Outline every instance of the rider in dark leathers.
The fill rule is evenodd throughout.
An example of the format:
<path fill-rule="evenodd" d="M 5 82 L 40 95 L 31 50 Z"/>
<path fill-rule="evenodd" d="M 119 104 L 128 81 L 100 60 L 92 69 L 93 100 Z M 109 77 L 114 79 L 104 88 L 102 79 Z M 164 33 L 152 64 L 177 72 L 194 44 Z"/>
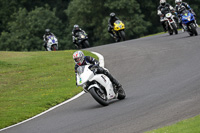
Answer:
<path fill-rule="evenodd" d="M 107 76 L 110 80 L 116 87 L 117 91 L 123 86 L 108 72 L 108 71 L 99 66 L 99 61 L 98 61 L 95 59 L 89 56 L 84 56 L 84 53 L 81 51 L 77 51 L 73 54 L 73 58 L 76 64 L 75 65 L 75 74 L 77 74 L 77 70 L 79 66 L 87 65 L 91 65 L 95 66 L 95 67 L 97 71 L 96 73 L 99 74 L 103 74 Z"/>
<path fill-rule="evenodd" d="M 168 3 L 166 3 L 166 0 L 160 0 L 160 4 L 158 8 L 157 14 L 160 16 L 160 21 L 162 25 L 165 32 L 167 31 L 164 19 L 165 15 L 167 11 L 174 12 L 174 8 Z"/>
<path fill-rule="evenodd" d="M 78 44 L 76 34 L 78 32 L 82 32 L 86 35 L 87 35 L 85 31 L 80 28 L 79 29 L 79 25 L 75 24 L 72 31 L 72 35 L 73 43 L 78 46 Z"/>
<path fill-rule="evenodd" d="M 110 33 L 111 37 L 116 38 L 116 37 L 113 32 L 112 29 L 113 31 L 114 26 L 114 22 L 117 20 L 119 20 L 119 18 L 115 16 L 115 13 L 110 13 L 110 19 L 108 21 L 108 32 Z"/>

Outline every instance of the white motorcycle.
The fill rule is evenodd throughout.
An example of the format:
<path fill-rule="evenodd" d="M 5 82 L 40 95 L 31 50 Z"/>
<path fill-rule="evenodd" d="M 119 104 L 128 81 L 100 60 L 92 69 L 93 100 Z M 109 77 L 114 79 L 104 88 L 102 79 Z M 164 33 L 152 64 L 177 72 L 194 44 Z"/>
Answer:
<path fill-rule="evenodd" d="M 58 41 L 56 37 L 52 35 L 50 35 L 49 37 L 48 35 L 47 47 L 47 51 L 57 51 L 58 49 Z"/>
<path fill-rule="evenodd" d="M 173 31 L 175 34 L 178 34 L 177 25 L 174 19 L 175 16 L 171 14 L 173 13 L 170 12 L 168 13 L 166 13 L 163 21 L 165 21 L 165 25 L 167 30 L 168 30 L 169 35 L 173 35 Z"/>
<path fill-rule="evenodd" d="M 96 68 L 90 65 L 86 65 L 84 66 L 79 66 L 77 70 L 77 85 L 83 87 L 84 91 L 87 93 L 89 92 L 96 101 L 100 104 L 104 106 L 105 106 L 109 105 L 109 101 L 112 99 L 117 99 L 121 100 L 125 98 L 126 96 L 125 92 L 122 87 L 117 93 L 115 88 L 110 80 L 106 75 L 102 74 L 96 74 Z"/>

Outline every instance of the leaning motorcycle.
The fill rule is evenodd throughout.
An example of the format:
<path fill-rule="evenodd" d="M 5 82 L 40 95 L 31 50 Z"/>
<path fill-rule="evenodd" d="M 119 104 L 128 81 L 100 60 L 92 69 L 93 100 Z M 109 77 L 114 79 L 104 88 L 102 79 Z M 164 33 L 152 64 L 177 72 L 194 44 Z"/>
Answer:
<path fill-rule="evenodd" d="M 117 92 L 115 87 L 107 76 L 103 74 L 96 74 L 97 67 L 96 67 L 92 65 L 86 65 L 82 66 L 79 66 L 77 70 L 77 86 L 81 86 L 86 93 L 90 93 L 95 100 L 100 104 L 104 106 L 105 106 L 109 105 L 109 101 L 113 99 L 117 99 L 121 100 L 125 98 L 126 96 L 125 92 L 122 87 L 118 92 Z"/>
<path fill-rule="evenodd" d="M 48 36 L 47 47 L 47 51 L 57 51 L 58 49 L 58 41 L 56 37 L 52 35 L 50 35 Z"/>
<path fill-rule="evenodd" d="M 77 32 L 75 36 L 76 38 L 77 44 L 75 45 L 77 49 L 87 48 L 91 46 L 90 45 L 88 41 L 88 37 L 87 34 L 86 34 L 83 32 Z"/>
<path fill-rule="evenodd" d="M 168 30 L 169 35 L 173 35 L 173 33 L 178 34 L 177 25 L 174 19 L 175 16 L 171 14 L 173 13 L 169 12 L 164 14 L 166 15 L 165 16 L 163 21 L 165 21 L 165 25 L 167 30 Z"/>
<path fill-rule="evenodd" d="M 197 29 L 196 31 L 197 27 L 197 26 L 195 22 L 195 18 L 193 14 L 189 11 L 185 9 L 184 8 L 181 14 L 182 25 L 185 31 L 187 31 L 190 36 L 194 36 L 193 35 L 197 36 L 198 34 Z"/>
<path fill-rule="evenodd" d="M 124 29 L 125 31 L 125 25 L 122 21 L 118 20 L 117 19 L 114 23 L 114 24 L 113 32 L 114 34 L 117 38 L 116 37 L 116 42 L 120 42 L 120 40 L 121 40 L 125 41 L 125 34 Z"/>

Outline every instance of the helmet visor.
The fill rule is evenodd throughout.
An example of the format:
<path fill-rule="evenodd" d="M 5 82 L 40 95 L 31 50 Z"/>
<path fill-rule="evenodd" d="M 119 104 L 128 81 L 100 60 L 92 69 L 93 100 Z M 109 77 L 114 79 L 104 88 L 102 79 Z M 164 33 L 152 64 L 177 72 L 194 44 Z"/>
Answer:
<path fill-rule="evenodd" d="M 78 62 L 76 63 L 80 62 L 81 58 L 81 57 L 73 59 L 76 61 L 74 62 Z"/>

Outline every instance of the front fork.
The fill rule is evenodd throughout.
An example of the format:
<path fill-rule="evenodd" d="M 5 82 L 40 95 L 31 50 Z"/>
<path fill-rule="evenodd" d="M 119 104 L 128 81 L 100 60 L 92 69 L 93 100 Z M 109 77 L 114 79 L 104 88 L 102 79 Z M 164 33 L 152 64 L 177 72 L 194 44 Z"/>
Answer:
<path fill-rule="evenodd" d="M 169 18 L 168 21 L 167 19 L 168 24 L 173 31 L 172 23 L 174 23 L 177 28 L 177 25 L 174 19 L 172 18 L 170 19 L 172 20 L 171 22 Z"/>

